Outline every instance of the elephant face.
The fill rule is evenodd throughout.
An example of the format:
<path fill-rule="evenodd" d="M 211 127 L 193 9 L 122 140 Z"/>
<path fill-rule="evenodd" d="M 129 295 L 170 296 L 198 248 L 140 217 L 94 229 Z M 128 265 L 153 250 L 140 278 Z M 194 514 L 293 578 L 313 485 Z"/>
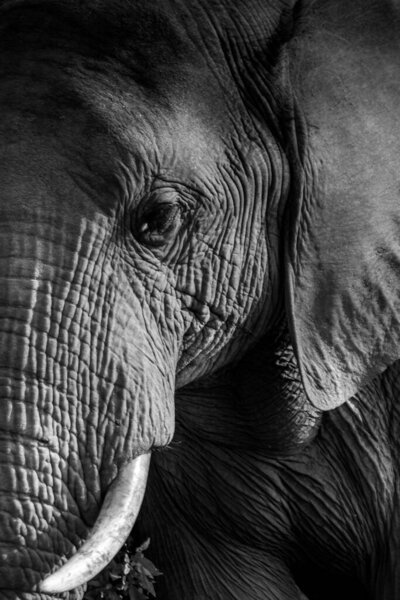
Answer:
<path fill-rule="evenodd" d="M 209 418 L 217 426 L 204 428 L 214 444 L 268 457 L 279 478 L 279 458 L 295 452 L 307 466 L 315 455 L 303 447 L 314 444 L 323 411 L 339 406 L 397 359 L 399 325 L 395 285 L 399 252 L 397 240 L 397 185 L 392 157 L 399 145 L 394 129 L 396 88 L 387 83 L 390 69 L 382 70 L 383 58 L 370 62 L 388 96 L 374 94 L 357 112 L 356 127 L 334 84 L 342 49 L 335 46 L 333 34 L 319 52 L 319 32 L 341 24 L 339 1 L 330 0 L 327 8 L 316 2 L 211 2 L 160 0 L 151 3 L 62 0 L 5 0 L 0 7 L 0 378 L 0 583 L 6 598 L 30 600 L 68 592 L 70 599 L 83 597 L 83 584 L 111 559 L 129 533 L 140 506 L 151 451 L 168 446 L 174 435 L 176 408 L 180 433 L 192 419 L 193 396 L 196 427 L 189 427 L 195 439 Z M 288 538 L 278 528 L 263 560 L 272 575 L 292 577 L 282 559 Z M 361 52 L 357 45 L 342 58 L 350 77 L 348 96 L 352 102 L 368 79 L 358 61 Z M 52 578 L 42 581 L 72 555 L 94 528 L 86 546 Z M 386 185 L 368 175 L 372 163 L 385 167 Z M 370 151 L 378 134 L 388 136 L 390 150 Z M 290 579 L 284 598 L 300 598 L 297 586 Z M 260 485 L 266 494 L 272 488 L 264 464 Z M 376 6 L 369 14 L 384 27 L 387 19 Z M 393 105 L 393 119 L 380 119 L 389 98 Z M 93 558 L 99 537 L 106 547 L 99 562 Z M 370 35 L 368 50 L 372 57 L 377 37 Z M 226 372 L 235 383 L 226 394 Z M 334 114 L 326 125 L 321 109 Z M 176 466 L 165 468 L 168 477 L 179 471 Z M 289 493 L 277 486 L 277 497 Z M 342 187 L 335 183 L 344 172 Z M 297 481 L 303 469 L 294 470 Z"/>
<path fill-rule="evenodd" d="M 9 2 L 2 9 L 0 210 L 1 334 L 0 366 L 3 392 L 1 402 L 3 454 L 10 453 L 18 435 L 20 454 L 2 462 L 3 502 L 18 505 L 18 517 L 2 512 L 5 550 L 0 568 L 3 588 L 28 592 L 65 556 L 70 556 L 95 520 L 105 492 L 121 468 L 136 457 L 169 443 L 174 431 L 174 390 L 240 357 L 275 317 L 278 298 L 274 286 L 279 247 L 276 229 L 284 206 L 286 159 L 271 132 L 239 142 L 253 121 L 242 109 L 244 123 L 233 122 L 233 106 L 244 104 L 238 91 L 208 65 L 202 49 L 188 39 L 188 30 L 196 24 L 179 25 L 160 6 L 143 13 L 139 5 L 131 7 L 126 31 L 120 32 L 118 11 L 110 20 L 99 11 L 97 24 L 76 6 L 60 2 L 55 10 L 46 3 Z M 19 549 L 8 550 L 11 541 L 25 529 L 30 529 L 23 561 Z M 156 28 L 168 30 L 150 47 Z M 37 506 L 49 506 L 38 522 Z M 51 548 L 55 558 L 49 563 L 46 557 Z M 28 557 L 34 567 L 26 570 Z M 204 97 L 203 89 L 215 90 Z"/>

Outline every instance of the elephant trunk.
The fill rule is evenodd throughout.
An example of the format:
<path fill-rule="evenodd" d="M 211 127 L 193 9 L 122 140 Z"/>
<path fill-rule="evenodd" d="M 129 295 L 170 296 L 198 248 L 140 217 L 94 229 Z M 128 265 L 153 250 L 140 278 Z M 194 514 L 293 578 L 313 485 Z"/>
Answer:
<path fill-rule="evenodd" d="M 112 165 L 113 174 L 102 179 L 103 169 L 88 170 L 81 154 L 89 130 L 97 141 L 93 147 L 103 147 L 100 125 L 67 103 L 62 122 L 50 116 L 49 127 L 42 127 L 32 112 L 35 102 L 48 97 L 46 89 L 54 84 L 50 72 L 33 91 L 10 103 L 18 77 L 1 89 L 0 158 L 0 597 L 32 599 L 42 580 L 66 562 L 80 547 L 95 523 L 109 486 L 134 458 L 147 454 L 152 448 L 168 445 L 174 430 L 174 390 L 179 341 L 185 323 L 169 289 L 165 274 L 134 250 L 132 240 L 121 239 L 121 186 L 114 181 L 119 162 Z M 81 122 L 86 136 L 81 142 L 71 140 L 70 129 L 76 130 Z M 82 597 L 82 589 L 69 593 L 69 599 Z M 111 558 L 116 545 L 104 551 Z M 107 201 L 98 193 L 108 189 Z M 46 115 L 57 114 L 46 105 Z M 144 475 L 139 486 L 139 497 L 143 490 Z M 89 564 L 90 573 L 99 568 Z"/>
<path fill-rule="evenodd" d="M 12 436 L 1 431 L 0 436 L 0 484 L 1 488 L 0 501 L 0 597 L 5 598 L 18 598 L 21 593 L 29 594 L 46 571 L 50 570 L 55 561 L 60 562 L 65 555 L 70 555 L 78 544 L 80 539 L 87 534 L 87 527 L 83 520 L 76 502 L 67 494 L 61 476 L 62 463 L 51 450 L 45 440 L 35 440 L 26 436 L 16 434 Z"/>
<path fill-rule="evenodd" d="M 15 257 L 16 241 L 5 248 L 7 237 L 3 234 L 1 241 L 2 251 L 0 261 L 0 537 L 0 596 L 19 598 L 21 593 L 29 594 L 44 574 L 52 569 L 54 562 L 60 563 L 65 555 L 70 555 L 86 535 L 99 501 L 90 504 L 87 489 L 99 489 L 98 474 L 93 470 L 87 488 L 83 476 L 84 469 L 79 458 L 78 444 L 72 423 L 74 416 L 69 405 L 61 361 L 55 360 L 53 339 L 49 329 L 54 326 L 48 314 L 52 301 L 51 284 L 39 280 L 41 265 L 32 252 L 24 260 Z M 29 246 L 30 238 L 24 243 Z"/>
<path fill-rule="evenodd" d="M 93 234 L 85 228 L 73 247 L 71 233 L 49 221 L 39 237 L 39 225 L 20 218 L 10 235 L 10 222 L 0 220 L 0 596 L 12 599 L 35 598 L 33 591 L 59 593 L 83 584 L 106 565 L 128 536 L 144 492 L 149 452 L 153 445 L 167 442 L 172 430 L 159 419 L 163 407 L 158 400 L 170 397 L 161 388 L 162 361 L 153 359 L 137 318 L 145 308 L 135 308 L 135 294 L 126 287 L 114 288 L 115 302 L 102 296 L 108 289 L 106 283 L 113 275 L 105 253 L 99 251 Z M 101 512 L 89 545 L 91 549 L 89 560 L 85 544 L 72 565 L 74 572 L 78 568 L 77 578 L 65 580 L 62 572 L 40 586 L 46 575 L 55 571 L 79 549 L 96 521 L 105 496 L 106 516 Z M 115 498 L 121 493 L 121 479 L 133 478 L 122 505 L 118 507 L 119 521 L 103 525 L 115 508 Z M 81 597 L 82 589 L 69 593 L 70 600 Z M 131 476 L 137 465 L 141 466 L 140 478 Z M 127 294 L 132 301 L 126 311 L 123 301 Z M 79 256 L 75 246 L 81 245 L 86 254 Z M 103 527 L 112 544 L 104 544 Z M 114 494 L 105 493 L 114 479 Z M 117 536 L 108 535 L 110 530 L 119 529 Z"/>

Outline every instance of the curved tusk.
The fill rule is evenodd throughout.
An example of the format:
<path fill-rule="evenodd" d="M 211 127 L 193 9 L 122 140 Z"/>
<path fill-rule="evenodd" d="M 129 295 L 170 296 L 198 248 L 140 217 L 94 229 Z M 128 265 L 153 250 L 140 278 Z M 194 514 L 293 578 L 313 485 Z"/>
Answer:
<path fill-rule="evenodd" d="M 138 457 L 122 468 L 108 490 L 99 514 L 87 540 L 69 560 L 54 573 L 38 584 L 39 592 L 59 594 L 68 591 L 86 583 L 96 576 L 114 557 L 125 542 L 130 533 L 139 512 L 145 491 L 150 461 L 150 452 Z"/>

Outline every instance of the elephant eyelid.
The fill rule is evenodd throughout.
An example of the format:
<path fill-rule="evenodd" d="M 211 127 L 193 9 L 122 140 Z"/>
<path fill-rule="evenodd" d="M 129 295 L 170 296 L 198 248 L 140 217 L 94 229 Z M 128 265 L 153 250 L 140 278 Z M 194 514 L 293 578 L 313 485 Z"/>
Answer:
<path fill-rule="evenodd" d="M 134 216 L 133 230 L 139 242 L 149 246 L 159 247 L 168 243 L 177 232 L 182 222 L 184 209 L 177 195 L 168 194 L 161 202 L 159 198 L 151 199 L 154 201 L 147 202 L 145 207 Z"/>

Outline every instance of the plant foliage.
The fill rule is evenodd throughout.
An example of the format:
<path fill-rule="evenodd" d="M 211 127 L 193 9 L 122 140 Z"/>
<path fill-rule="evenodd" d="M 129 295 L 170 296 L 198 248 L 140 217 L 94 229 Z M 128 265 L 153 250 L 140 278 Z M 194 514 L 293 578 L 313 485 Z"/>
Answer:
<path fill-rule="evenodd" d="M 88 589 L 83 600 L 146 600 L 156 597 L 155 586 L 155 578 L 162 574 L 149 559 L 144 556 L 144 552 L 148 549 L 150 543 L 150 539 L 148 539 L 136 549 L 131 549 L 127 543 L 107 568 L 88 584 Z"/>

